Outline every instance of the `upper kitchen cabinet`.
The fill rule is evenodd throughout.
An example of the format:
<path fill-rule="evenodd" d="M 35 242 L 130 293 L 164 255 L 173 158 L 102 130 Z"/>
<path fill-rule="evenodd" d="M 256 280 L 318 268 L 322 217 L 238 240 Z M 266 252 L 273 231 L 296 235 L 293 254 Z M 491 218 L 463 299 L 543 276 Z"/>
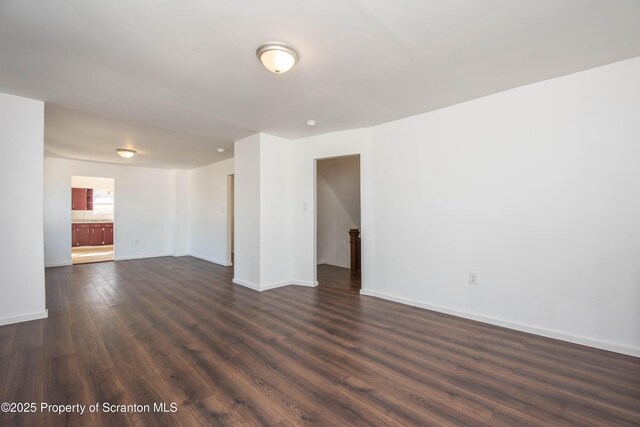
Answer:
<path fill-rule="evenodd" d="M 93 210 L 93 189 L 79 188 L 72 188 L 72 210 Z"/>
<path fill-rule="evenodd" d="M 87 210 L 87 189 L 79 188 L 72 188 L 72 210 Z"/>

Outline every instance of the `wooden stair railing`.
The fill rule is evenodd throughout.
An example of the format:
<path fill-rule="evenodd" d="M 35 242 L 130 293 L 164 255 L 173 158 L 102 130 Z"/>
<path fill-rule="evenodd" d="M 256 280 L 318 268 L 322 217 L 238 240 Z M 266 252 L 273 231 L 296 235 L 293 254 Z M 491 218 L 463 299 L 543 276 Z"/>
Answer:
<path fill-rule="evenodd" d="M 360 229 L 349 229 L 350 243 L 350 247 L 351 269 L 352 272 L 360 272 L 361 268 L 361 248 Z"/>

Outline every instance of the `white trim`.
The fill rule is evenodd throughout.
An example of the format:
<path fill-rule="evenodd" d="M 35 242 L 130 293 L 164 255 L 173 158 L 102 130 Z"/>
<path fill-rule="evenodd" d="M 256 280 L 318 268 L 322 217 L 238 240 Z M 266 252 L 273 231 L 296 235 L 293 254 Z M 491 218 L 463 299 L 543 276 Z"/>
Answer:
<path fill-rule="evenodd" d="M 46 263 L 44 268 L 57 267 L 69 266 L 73 265 L 71 261 L 67 261 L 63 262 Z"/>
<path fill-rule="evenodd" d="M 326 264 L 327 260 L 325 259 L 321 259 L 323 260 L 317 260 L 317 265 L 321 265 Z"/>
<path fill-rule="evenodd" d="M 44 311 L 16 316 L 8 317 L 0 319 L 0 326 L 29 321 L 47 318 L 48 316 L 48 310 L 45 309 Z"/>
<path fill-rule="evenodd" d="M 318 285 L 318 281 L 313 282 L 307 281 L 302 281 L 294 280 L 289 283 L 292 285 L 310 287 L 317 287 Z"/>
<path fill-rule="evenodd" d="M 289 281 L 272 283 L 271 284 L 259 285 L 241 280 L 242 279 L 233 278 L 233 283 L 255 290 L 260 292 L 285 286 L 292 284 Z"/>
<path fill-rule="evenodd" d="M 292 284 L 291 281 L 284 281 L 282 282 L 276 282 L 263 285 L 260 285 L 259 290 L 260 291 L 264 291 L 282 287 L 287 286 Z"/>
<path fill-rule="evenodd" d="M 232 281 L 232 282 L 241 286 L 245 287 L 258 291 L 260 291 L 260 286 L 249 282 L 246 282 L 240 279 L 238 279 L 234 277 Z"/>
<path fill-rule="evenodd" d="M 205 256 L 192 253 L 188 255 L 190 256 L 216 264 L 223 266 L 228 267 L 232 265 L 233 264 L 228 261 L 223 261 L 212 258 Z"/>
<path fill-rule="evenodd" d="M 173 256 L 172 254 L 168 253 L 163 253 L 159 254 L 152 254 L 140 255 L 124 256 L 120 256 L 114 257 L 114 261 L 123 261 L 130 260 L 143 259 L 150 258 L 165 257 L 169 257 Z"/>
<path fill-rule="evenodd" d="M 172 256 L 175 257 L 183 257 L 192 255 L 188 252 L 184 252 L 186 253 L 173 253 Z"/>
<path fill-rule="evenodd" d="M 294 281 L 290 281 L 276 282 L 268 284 L 263 285 L 259 285 L 241 280 L 242 279 L 233 278 L 233 283 L 252 289 L 259 292 L 265 291 L 286 286 L 294 285 L 297 286 L 314 287 L 318 286 L 318 282 Z"/>
<path fill-rule="evenodd" d="M 372 290 L 361 289 L 359 294 L 379 298 L 392 301 L 403 304 L 456 316 L 503 327 L 510 329 L 534 334 L 546 337 L 605 350 L 637 357 L 640 357 L 640 348 L 610 342 L 543 328 L 510 321 L 478 314 L 461 310 L 438 306 L 419 301 Z"/>

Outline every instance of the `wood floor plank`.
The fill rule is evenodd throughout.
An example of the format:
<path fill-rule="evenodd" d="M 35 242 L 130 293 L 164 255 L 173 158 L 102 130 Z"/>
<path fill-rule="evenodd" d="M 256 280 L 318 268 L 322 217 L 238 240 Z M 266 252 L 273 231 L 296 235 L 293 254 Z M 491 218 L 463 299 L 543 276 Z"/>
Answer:
<path fill-rule="evenodd" d="M 17 324 L 0 327 L 0 392 L 2 391 L 5 379 L 8 373 L 9 365 L 14 347 L 18 326 Z"/>
<path fill-rule="evenodd" d="M 16 349 L 12 353 L 8 372 L 0 398 L 0 402 L 19 403 L 34 403 L 39 406 L 43 399 L 43 387 L 45 380 L 43 369 L 43 346 L 34 346 L 30 344 L 28 348 Z M 35 411 L 25 412 L 5 412 L 0 414 L 0 425 L 15 426 L 43 426 L 43 414 L 38 406 Z M 31 326 L 23 329 L 34 330 Z"/>
<path fill-rule="evenodd" d="M 93 413 L 87 410 L 86 392 L 82 382 L 82 375 L 75 354 L 69 354 L 51 358 L 45 358 L 44 366 L 45 384 L 43 402 L 52 405 L 86 405 L 82 413 L 74 408 L 68 411 L 61 412 L 45 411 L 43 415 L 45 425 L 101 425 L 99 414 Z"/>
<path fill-rule="evenodd" d="M 17 325 L 17 332 L 14 347 L 14 351 L 18 351 L 27 350 L 35 348 L 42 348 L 44 343 L 44 331 L 45 321 L 39 320 L 34 321 L 24 322 Z"/>
<path fill-rule="evenodd" d="M 114 405 L 176 403 L 178 412 L 164 412 L 73 414 L 3 414 L 1 425 L 91 425 L 114 426 L 139 425 L 281 425 L 591 425 L 640 425 L 640 359 L 629 357 L 359 295 L 360 277 L 338 267 L 318 266 L 319 288 L 289 286 L 260 293 L 231 283 L 234 270 L 189 257 L 161 258 L 49 268 L 46 272 L 48 319 L 0 327 L 0 399 L 75 404 L 105 402 Z"/>
<path fill-rule="evenodd" d="M 49 315 L 49 316 L 44 324 L 44 355 L 46 360 L 75 353 L 75 349 L 72 338 L 71 331 L 66 313 L 61 314 Z"/>
<path fill-rule="evenodd" d="M 232 333 L 232 328 L 237 328 L 244 337 L 251 342 L 246 342 L 238 336 L 234 342 L 235 346 L 241 349 L 242 357 L 249 357 L 254 351 L 263 356 L 268 353 L 272 358 L 262 365 L 262 372 L 268 371 L 270 366 L 273 367 L 286 361 L 288 367 L 298 368 L 299 376 L 308 378 L 317 374 L 305 370 L 306 364 L 316 363 L 317 360 L 307 360 L 314 355 L 298 351 L 295 355 L 284 360 L 277 354 L 283 350 L 281 346 L 275 352 L 270 348 L 280 344 L 272 338 L 268 338 L 268 334 L 259 334 L 267 337 L 258 341 L 252 339 L 252 335 L 242 333 L 242 323 L 230 324 L 225 333 Z M 393 411 L 398 417 L 401 411 L 401 407 L 406 406 L 403 400 L 394 400 L 393 396 L 383 397 L 373 395 L 369 387 L 353 387 L 349 393 L 368 405 L 369 411 L 376 412 L 370 408 L 383 407 L 396 409 Z M 321 364 L 324 369 L 316 379 L 323 386 L 319 389 L 332 390 L 330 394 L 317 397 L 323 401 L 331 400 L 334 395 L 340 396 L 341 392 L 335 389 L 345 385 L 344 379 L 349 376 L 349 372 L 336 370 L 330 372 L 325 368 L 333 366 L 330 364 Z M 447 423 L 447 416 L 439 416 L 435 413 L 431 413 L 433 423 L 436 419 L 441 424 Z M 405 408 L 406 414 L 405 422 L 415 422 L 413 415 L 407 415 L 413 411 L 409 408 Z M 422 415 L 425 419 L 428 412 L 423 406 Z M 355 414 L 349 413 L 346 419 L 353 419 Z M 258 325 L 251 325 L 250 330 L 259 329 Z M 258 365 L 261 363 L 254 360 L 254 364 Z M 333 362 L 339 362 L 334 357 Z M 302 364 L 297 366 L 299 360 Z M 346 398 L 341 396 L 342 400 Z"/>

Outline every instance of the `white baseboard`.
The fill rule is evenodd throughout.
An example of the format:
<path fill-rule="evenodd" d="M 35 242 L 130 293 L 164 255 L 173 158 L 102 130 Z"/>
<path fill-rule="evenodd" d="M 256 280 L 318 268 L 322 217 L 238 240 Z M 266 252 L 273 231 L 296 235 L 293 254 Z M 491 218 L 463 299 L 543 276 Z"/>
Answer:
<path fill-rule="evenodd" d="M 241 279 L 234 278 L 233 283 L 255 290 L 260 292 L 281 287 L 286 286 L 291 284 L 289 281 L 272 283 L 263 285 L 259 285 L 241 280 Z"/>
<path fill-rule="evenodd" d="M 255 290 L 260 292 L 264 291 L 292 285 L 302 286 L 309 287 L 314 287 L 318 285 L 318 282 L 294 281 L 287 281 L 277 282 L 261 285 L 256 284 L 241 280 L 242 279 L 233 278 L 233 283 Z"/>
<path fill-rule="evenodd" d="M 46 263 L 44 268 L 54 267 L 58 267 L 69 266 L 73 265 L 71 261 L 67 261 L 63 262 Z"/>
<path fill-rule="evenodd" d="M 326 259 L 321 259 L 323 260 L 317 260 L 317 265 L 327 264 L 326 263 Z"/>
<path fill-rule="evenodd" d="M 35 320 L 43 319 L 48 317 L 48 310 L 43 310 L 45 311 L 16 316 L 1 318 L 0 321 L 0 326 L 2 326 L 17 323 L 25 322 Z"/>
<path fill-rule="evenodd" d="M 173 253 L 172 256 L 175 257 L 181 257 L 190 256 L 191 254 L 187 252 L 183 253 Z"/>
<path fill-rule="evenodd" d="M 232 263 L 228 261 L 225 261 L 214 259 L 213 258 L 197 254 L 191 253 L 190 256 L 206 261 L 223 266 L 228 267 L 232 265 Z"/>
<path fill-rule="evenodd" d="M 294 281 L 290 281 L 289 284 L 293 285 L 309 287 L 317 287 L 318 285 L 318 281 L 312 282 L 308 281 L 292 280 Z"/>
<path fill-rule="evenodd" d="M 170 257 L 174 255 L 167 253 L 161 253 L 159 254 L 150 254 L 140 255 L 124 256 L 120 256 L 114 257 L 114 261 L 124 261 L 128 260 L 145 259 L 149 258 L 166 257 Z"/>
<path fill-rule="evenodd" d="M 360 291 L 361 295 L 371 296 L 403 304 L 469 319 L 498 326 L 573 343 L 632 356 L 640 357 L 640 348 L 628 346 L 610 342 L 543 328 L 538 327 L 487 316 L 461 310 L 438 306 L 419 301 L 372 290 L 362 289 Z"/>
<path fill-rule="evenodd" d="M 244 281 L 240 279 L 238 279 L 234 277 L 232 281 L 232 282 L 241 286 L 245 287 L 258 291 L 260 291 L 260 287 L 259 285 Z"/>
<path fill-rule="evenodd" d="M 282 287 L 286 286 L 291 285 L 291 281 L 284 281 L 280 282 L 275 282 L 267 284 L 261 285 L 259 291 L 264 291 Z"/>

